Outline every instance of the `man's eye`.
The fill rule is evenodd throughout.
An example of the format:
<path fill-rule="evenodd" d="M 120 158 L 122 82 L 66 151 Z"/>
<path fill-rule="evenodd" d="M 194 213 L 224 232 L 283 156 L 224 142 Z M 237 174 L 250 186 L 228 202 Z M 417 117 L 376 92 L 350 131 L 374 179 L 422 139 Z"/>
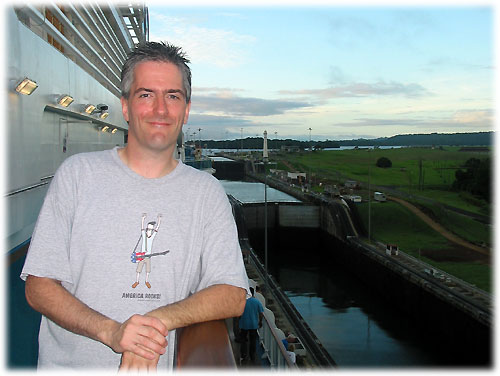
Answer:
<path fill-rule="evenodd" d="M 169 94 L 168 98 L 171 99 L 177 100 L 181 98 L 177 95 L 173 94 Z"/>
<path fill-rule="evenodd" d="M 152 95 L 149 93 L 143 93 L 139 95 L 139 98 L 144 98 L 149 97 Z"/>

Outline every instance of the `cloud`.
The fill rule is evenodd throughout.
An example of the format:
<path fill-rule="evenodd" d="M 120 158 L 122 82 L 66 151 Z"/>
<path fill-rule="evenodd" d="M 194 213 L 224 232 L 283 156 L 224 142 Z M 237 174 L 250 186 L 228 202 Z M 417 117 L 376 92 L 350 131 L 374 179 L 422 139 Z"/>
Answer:
<path fill-rule="evenodd" d="M 254 127 L 260 127 L 261 125 L 256 123 L 250 119 L 232 116 L 220 115 L 213 115 L 190 113 L 188 124 L 183 127 L 186 138 L 193 139 L 193 137 L 197 140 L 200 136 L 198 132 L 199 128 L 201 128 L 201 138 L 204 139 L 225 139 L 240 138 L 241 134 L 241 128 L 244 128 L 244 137 L 248 137 L 250 135 L 248 134 L 255 135 Z"/>
<path fill-rule="evenodd" d="M 424 9 L 411 9 L 407 10 L 403 8 L 397 9 L 395 8 L 390 11 L 384 12 L 382 19 L 379 10 L 373 8 L 369 9 L 360 12 L 356 15 L 349 13 L 330 18 L 330 39 L 334 47 L 355 49 L 362 48 L 370 50 L 377 49 L 379 45 L 383 42 L 386 47 L 403 46 L 407 49 L 415 49 L 416 47 L 414 42 L 423 35 L 427 35 L 435 29 L 436 25 L 434 19 L 430 13 Z"/>
<path fill-rule="evenodd" d="M 316 89 L 279 91 L 280 94 L 285 95 L 311 95 L 316 97 L 321 100 L 326 100 L 334 98 L 357 97 L 384 96 L 394 96 L 419 97 L 430 94 L 424 87 L 419 84 L 414 83 L 406 84 L 392 81 L 392 82 L 379 81 L 375 83 L 365 83 L 361 82 L 338 86 L 334 86 L 323 89 Z"/>
<path fill-rule="evenodd" d="M 194 17 L 188 18 L 165 16 L 167 15 L 154 11 L 150 12 L 151 35 L 150 40 L 153 41 L 165 40 L 182 47 L 186 52 L 192 63 L 206 63 L 220 67 L 225 68 L 237 66 L 246 61 L 250 50 L 256 40 L 253 36 L 242 34 L 229 30 L 210 28 L 199 26 L 203 21 L 199 18 Z"/>
<path fill-rule="evenodd" d="M 493 130 L 494 126 L 493 110 L 482 110 L 462 110 L 454 113 L 447 117 L 440 118 L 434 117 L 406 118 L 358 118 L 351 122 L 336 123 L 332 123 L 331 126 L 340 127 L 390 127 L 406 128 L 410 127 L 416 129 L 440 130 L 451 129 L 459 131 L 486 131 Z"/>
<path fill-rule="evenodd" d="M 479 64 L 469 63 L 456 58 L 444 57 L 435 57 L 437 58 L 430 59 L 421 67 L 421 71 L 430 73 L 435 72 L 440 72 L 443 70 L 458 69 L 466 71 L 480 71 L 487 70 L 492 71 L 496 68 L 490 64 Z"/>
<path fill-rule="evenodd" d="M 192 101 L 192 111 L 199 113 L 214 113 L 237 116 L 267 116 L 284 114 L 285 112 L 312 106 L 308 103 L 296 101 L 278 100 L 236 96 L 232 90 L 226 88 L 210 95 L 205 95 L 193 94 Z M 204 90 L 197 90 L 198 93 Z"/>
<path fill-rule="evenodd" d="M 194 132 L 196 128 L 205 126 L 207 128 L 215 126 L 226 127 L 239 127 L 251 125 L 255 125 L 252 121 L 247 119 L 230 116 L 218 115 L 196 114 L 191 114 L 189 117 L 189 121 L 187 127 L 192 127 Z"/>

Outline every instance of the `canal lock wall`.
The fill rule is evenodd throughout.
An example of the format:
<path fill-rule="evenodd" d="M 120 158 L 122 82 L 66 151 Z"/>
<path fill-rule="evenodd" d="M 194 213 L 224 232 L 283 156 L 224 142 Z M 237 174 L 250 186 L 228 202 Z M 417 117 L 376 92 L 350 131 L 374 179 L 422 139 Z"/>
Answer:
<path fill-rule="evenodd" d="M 382 254 L 359 239 L 366 234 L 354 204 L 339 200 L 328 200 L 301 192 L 277 181 L 266 181 L 269 186 L 285 192 L 303 201 L 303 204 L 268 204 L 267 208 L 269 233 L 275 232 L 282 237 L 284 233 L 299 236 L 325 236 L 309 231 L 316 229 L 330 238 L 321 246 L 328 249 L 334 262 L 341 263 L 352 273 L 402 315 L 402 319 L 411 320 L 426 333 L 429 333 L 429 340 L 438 341 L 444 346 L 449 346 L 456 357 L 458 364 L 476 366 L 492 366 L 492 327 L 490 319 L 470 305 L 454 296 L 426 276 L 409 270 L 390 257 Z M 251 241 L 253 233 L 264 227 L 264 205 L 256 205 L 246 206 L 242 211 Z"/>

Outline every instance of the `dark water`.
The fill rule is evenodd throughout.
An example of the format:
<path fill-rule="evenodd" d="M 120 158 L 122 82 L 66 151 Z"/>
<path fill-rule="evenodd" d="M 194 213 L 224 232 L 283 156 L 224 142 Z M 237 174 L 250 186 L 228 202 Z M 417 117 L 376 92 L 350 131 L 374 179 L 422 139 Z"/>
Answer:
<path fill-rule="evenodd" d="M 348 275 L 339 267 L 332 266 L 327 276 L 318 268 L 303 269 L 295 267 L 279 269 L 280 283 L 294 305 L 339 366 L 366 366 L 375 367 L 386 366 L 435 365 L 440 361 L 422 349 L 418 334 L 412 326 L 410 321 L 399 315 L 378 298 L 370 294 L 359 282 Z M 301 286 L 298 289 L 292 279 L 303 278 L 312 282 L 308 289 Z"/>
<path fill-rule="evenodd" d="M 462 361 L 454 356 L 454 351 L 441 343 L 439 338 L 431 328 L 422 328 L 416 321 L 399 310 L 397 306 L 359 279 L 343 265 L 338 264 L 333 256 L 331 244 L 325 244 L 330 238 L 319 230 L 294 229 L 286 230 L 274 229 L 269 233 L 268 254 L 269 270 L 326 349 L 340 367 L 346 368 L 353 367 L 398 367 L 407 369 L 437 367 L 459 365 Z M 250 240 L 259 257 L 263 260 L 263 231 L 256 231 L 250 234 Z"/>

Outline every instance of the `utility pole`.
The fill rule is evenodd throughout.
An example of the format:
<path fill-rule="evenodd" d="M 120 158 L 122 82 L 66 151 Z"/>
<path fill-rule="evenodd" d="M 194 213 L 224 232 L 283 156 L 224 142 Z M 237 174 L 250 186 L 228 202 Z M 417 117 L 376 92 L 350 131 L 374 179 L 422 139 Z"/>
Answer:
<path fill-rule="evenodd" d="M 420 187 L 418 188 L 420 191 L 423 190 L 423 168 L 422 159 L 420 156 L 419 161 L 419 181 L 418 185 Z"/>
<path fill-rule="evenodd" d="M 267 189 L 267 164 L 268 160 L 267 139 L 267 131 L 265 130 L 263 134 L 264 135 L 263 146 L 263 160 L 264 166 L 265 182 L 264 199 L 265 203 L 264 208 L 265 208 L 264 217 L 264 240 L 265 266 L 266 288 L 269 289 L 268 280 L 268 222 Z"/>
<path fill-rule="evenodd" d="M 368 169 L 368 238 L 370 244 L 371 242 L 371 190 L 370 179 L 371 171 L 371 167 L 369 164 Z"/>
<path fill-rule="evenodd" d="M 241 129 L 241 152 L 243 152 L 243 128 L 239 128 Z"/>
<path fill-rule="evenodd" d="M 310 144 L 310 151 L 312 151 L 312 148 L 311 135 L 312 128 L 308 128 L 310 135 L 310 140 L 309 138 Z"/>

